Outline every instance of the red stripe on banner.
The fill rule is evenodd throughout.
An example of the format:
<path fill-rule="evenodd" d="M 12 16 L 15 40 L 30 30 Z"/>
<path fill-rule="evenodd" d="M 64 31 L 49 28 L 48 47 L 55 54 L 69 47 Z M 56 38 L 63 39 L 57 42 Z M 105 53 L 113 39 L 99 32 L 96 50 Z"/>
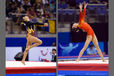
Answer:
<path fill-rule="evenodd" d="M 51 66 L 53 67 L 10 67 L 6 68 L 6 74 L 17 74 L 30 73 L 56 73 L 56 66 Z"/>
<path fill-rule="evenodd" d="M 56 32 L 56 19 L 55 21 L 55 34 Z"/>
<path fill-rule="evenodd" d="M 60 64 L 62 63 L 58 64 L 58 70 L 66 70 L 79 71 L 108 71 L 108 64 L 69 64 L 71 63 L 65 64 Z"/>

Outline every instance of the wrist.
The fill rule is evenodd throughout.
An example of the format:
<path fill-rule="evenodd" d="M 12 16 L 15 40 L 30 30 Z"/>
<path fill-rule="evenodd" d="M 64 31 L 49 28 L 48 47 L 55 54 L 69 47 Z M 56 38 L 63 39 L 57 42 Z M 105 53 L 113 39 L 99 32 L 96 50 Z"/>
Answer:
<path fill-rule="evenodd" d="M 82 9 L 80 9 L 80 12 L 82 12 Z"/>

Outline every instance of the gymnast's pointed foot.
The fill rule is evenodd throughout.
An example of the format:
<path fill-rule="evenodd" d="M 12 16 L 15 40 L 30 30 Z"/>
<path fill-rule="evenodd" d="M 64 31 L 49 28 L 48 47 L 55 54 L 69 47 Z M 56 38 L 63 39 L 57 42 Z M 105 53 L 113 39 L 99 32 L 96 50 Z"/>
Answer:
<path fill-rule="evenodd" d="M 79 62 L 79 59 L 77 59 L 76 62 Z"/>
<path fill-rule="evenodd" d="M 27 65 L 24 63 L 26 62 L 22 60 L 21 62 L 23 65 Z"/>
<path fill-rule="evenodd" d="M 101 60 L 104 62 L 106 62 L 106 60 L 104 59 Z"/>

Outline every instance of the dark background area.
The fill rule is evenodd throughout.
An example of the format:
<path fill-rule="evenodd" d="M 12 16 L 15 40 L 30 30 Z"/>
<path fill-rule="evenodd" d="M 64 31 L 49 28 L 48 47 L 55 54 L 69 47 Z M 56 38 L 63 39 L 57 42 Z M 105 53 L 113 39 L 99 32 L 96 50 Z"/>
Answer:
<path fill-rule="evenodd" d="M 89 24 L 93 29 L 97 37 L 98 41 L 101 41 L 108 42 L 108 23 L 89 23 Z M 71 29 L 71 33 L 70 31 L 71 35 L 71 42 L 84 42 L 86 39 L 86 32 L 83 32 L 81 29 L 79 32 L 75 32 L 75 31 Z M 72 27 L 72 24 L 71 25 Z"/>

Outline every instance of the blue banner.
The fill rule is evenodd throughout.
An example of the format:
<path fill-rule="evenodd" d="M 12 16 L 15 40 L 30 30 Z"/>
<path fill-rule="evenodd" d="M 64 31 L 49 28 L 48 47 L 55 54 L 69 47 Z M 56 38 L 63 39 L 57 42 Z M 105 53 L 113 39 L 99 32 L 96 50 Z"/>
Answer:
<path fill-rule="evenodd" d="M 26 43 L 27 41 L 25 37 L 17 38 L 19 37 L 14 38 L 16 37 L 7 37 L 6 40 L 6 47 L 14 47 L 12 46 L 21 47 L 25 47 L 26 45 Z M 54 37 L 51 37 L 47 38 L 38 38 L 41 39 L 43 42 L 43 44 L 39 46 L 52 46 L 52 43 L 56 43 L 56 38 Z"/>
<path fill-rule="evenodd" d="M 79 54 L 79 53 L 83 47 L 85 42 L 80 42 L 78 43 L 59 43 L 58 46 L 58 56 L 78 56 Z M 99 42 L 99 46 L 102 52 L 104 52 L 104 42 Z M 87 55 L 87 52 L 86 49 L 83 55 Z M 91 42 L 90 44 L 92 44 Z M 89 46 L 88 47 L 89 49 Z"/>
<path fill-rule="evenodd" d="M 108 73 L 108 71 L 73 71 L 69 70 L 67 71 L 61 70 L 63 71 L 58 71 L 58 75 L 63 76 L 109 76 Z"/>

